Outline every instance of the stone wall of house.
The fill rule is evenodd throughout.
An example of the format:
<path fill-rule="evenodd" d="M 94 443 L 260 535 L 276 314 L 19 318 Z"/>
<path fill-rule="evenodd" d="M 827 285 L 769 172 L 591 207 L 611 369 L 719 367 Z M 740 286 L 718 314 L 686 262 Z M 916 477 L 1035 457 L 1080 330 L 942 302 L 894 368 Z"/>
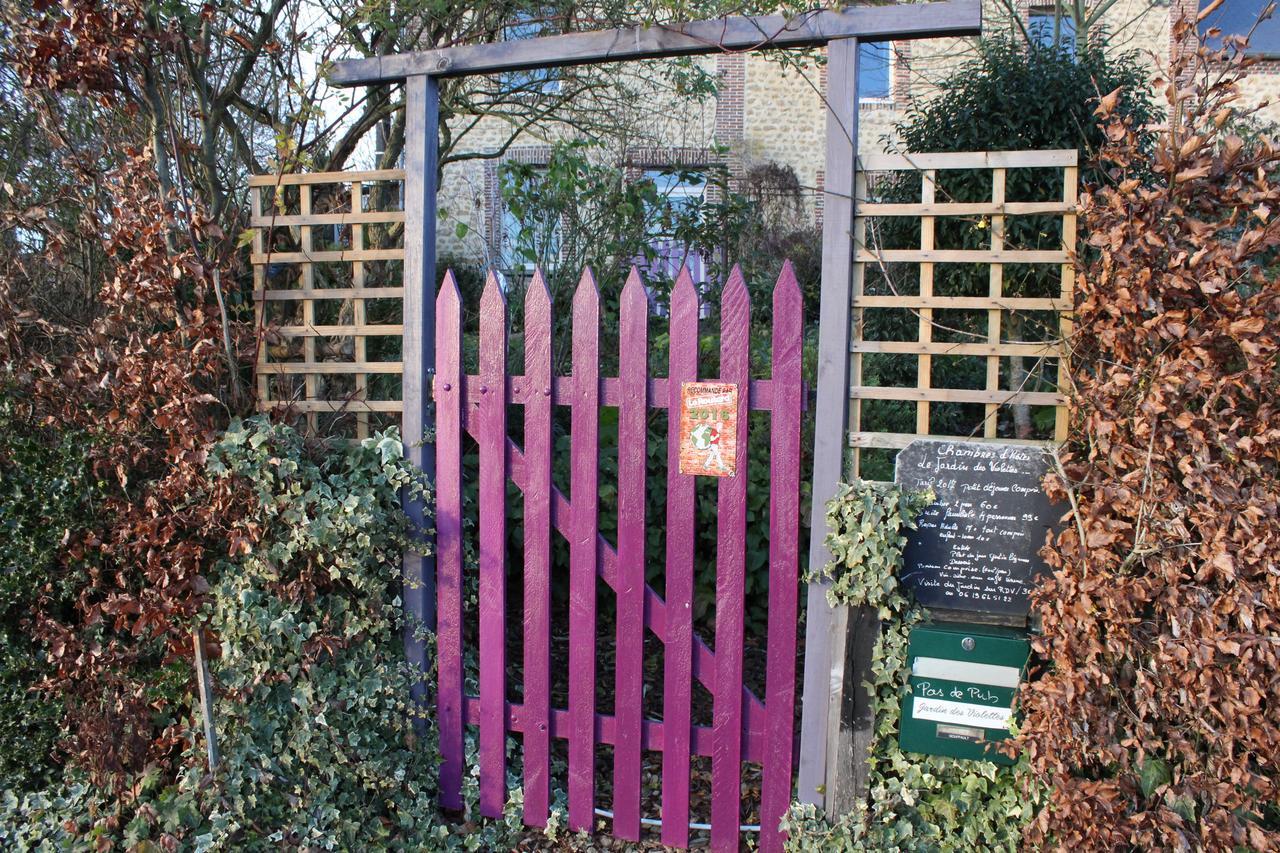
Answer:
<path fill-rule="evenodd" d="M 621 163 L 637 151 L 648 166 L 665 163 L 662 152 L 704 151 L 715 143 L 716 99 L 683 97 L 674 93 L 658 67 L 663 62 L 656 60 L 627 66 L 614 81 L 618 87 L 580 105 L 586 130 L 562 124 L 536 125 L 521 129 L 508 117 L 487 116 L 476 122 L 469 116 L 457 116 L 450 122 L 449 133 L 462 136 L 454 152 L 467 157 L 444 165 L 439 195 L 440 217 L 436 249 L 444 260 L 455 259 L 485 265 L 496 263 L 502 216 L 498 169 L 504 159 L 525 162 L 544 162 L 553 144 L 572 138 L 591 138 L 593 126 L 609 128 L 608 149 L 600 155 Z M 716 73 L 715 58 L 703 57 L 694 61 L 706 74 Z"/>

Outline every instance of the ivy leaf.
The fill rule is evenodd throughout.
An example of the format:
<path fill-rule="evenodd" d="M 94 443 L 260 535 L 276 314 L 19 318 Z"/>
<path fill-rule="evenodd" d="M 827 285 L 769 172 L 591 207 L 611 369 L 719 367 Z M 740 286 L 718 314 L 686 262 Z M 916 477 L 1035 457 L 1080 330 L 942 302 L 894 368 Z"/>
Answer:
<path fill-rule="evenodd" d="M 1139 785 L 1144 797 L 1150 798 L 1156 790 L 1172 781 L 1172 777 L 1168 764 L 1162 759 L 1150 757 L 1139 765 Z"/>

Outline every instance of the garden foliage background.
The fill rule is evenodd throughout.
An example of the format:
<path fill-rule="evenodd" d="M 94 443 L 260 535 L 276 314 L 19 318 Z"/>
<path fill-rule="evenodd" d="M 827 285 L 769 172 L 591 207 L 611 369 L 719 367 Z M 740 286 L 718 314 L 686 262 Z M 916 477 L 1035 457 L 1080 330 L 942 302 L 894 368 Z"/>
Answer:
<path fill-rule="evenodd" d="M 517 843 L 515 817 L 483 825 L 469 812 L 444 819 L 432 805 L 435 765 L 429 720 L 414 716 L 400 650 L 397 557 L 408 534 L 396 490 L 418 487 L 391 434 L 335 449 L 263 418 L 248 419 L 248 371 L 257 343 L 244 318 L 249 283 L 235 238 L 238 214 L 208 147 L 239 150 L 230 124 L 206 122 L 190 137 L 146 98 L 158 79 L 198 82 L 206 69 L 186 50 L 206 11 L 190 15 L 125 3 L 33 4 L 19 20 L 7 14 L 4 66 L 40 123 L 21 125 L 43 165 L 4 185 L 0 208 L 0 663 L 0 841 L 9 846 L 259 848 L 316 846 L 502 849 Z M 1276 570 L 1280 422 L 1275 407 L 1280 288 L 1275 275 L 1278 149 L 1232 102 L 1237 81 L 1250 65 L 1236 50 L 1205 52 L 1184 23 L 1177 35 L 1187 47 L 1162 81 L 1169 129 L 1152 134 L 1132 66 L 994 44 L 903 130 L 918 149 L 1080 146 L 1095 167 L 1084 205 L 1072 396 L 1074 436 L 1052 487 L 1070 513 L 1050 550 L 1055 575 L 1037 596 L 1039 672 L 1025 693 L 1019 769 L 993 772 L 903 758 L 892 742 L 903 631 L 919 614 L 882 584 L 891 624 L 880 644 L 878 787 L 868 811 L 845 820 L 861 840 L 803 819 L 795 842 L 961 849 L 985 825 L 1007 846 L 1097 849 L 1271 849 L 1280 844 L 1277 798 L 1280 574 Z M 212 658 L 223 766 L 209 773 L 194 699 L 193 636 Z M 737 225 L 738 245 L 800 246 L 802 236 L 750 220 Z M 1012 126 L 1006 139 L 960 134 L 939 116 L 987 102 L 1002 120 L 971 111 L 972 129 Z M 394 105 L 385 91 L 371 95 L 375 119 Z M 777 257 L 755 258 L 758 282 Z M 969 98 L 996 86 L 1001 98 Z M 174 89 L 199 101 L 200 87 Z"/>

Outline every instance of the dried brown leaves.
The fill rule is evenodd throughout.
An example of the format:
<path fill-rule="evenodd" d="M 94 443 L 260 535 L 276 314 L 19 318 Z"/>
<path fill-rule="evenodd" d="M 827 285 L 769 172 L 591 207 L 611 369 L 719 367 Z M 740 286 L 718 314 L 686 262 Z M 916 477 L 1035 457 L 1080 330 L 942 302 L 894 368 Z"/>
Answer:
<path fill-rule="evenodd" d="M 211 562 L 226 553 L 230 532 L 250 496 L 233 491 L 245 485 L 205 477 L 206 453 L 229 414 L 224 404 L 228 365 L 221 344 L 222 330 L 208 270 L 173 237 L 180 229 L 205 227 L 197 212 L 190 222 L 176 222 L 173 200 L 162 197 L 148 153 L 133 152 L 106 189 L 114 200 L 108 221 L 100 224 L 111 266 L 99 291 L 100 313 L 86 329 L 59 331 L 61 356 L 52 358 L 24 344 L 21 324 L 3 323 L 3 352 L 17 364 L 32 415 L 59 429 L 74 429 L 94 438 L 85 450 L 97 478 L 111 485 L 86 533 L 66 542 L 64 569 L 84 574 L 73 615 L 34 613 L 33 632 L 47 643 L 57 671 L 44 687 L 59 694 L 68 707 L 71 757 L 103 782 L 125 783 L 142 768 L 172 761 L 181 745 L 179 720 L 189 706 L 181 681 L 189 677 L 191 622 L 207 588 L 204 576 Z M 17 315 L 11 293 L 0 287 L 1 317 Z M 163 679 L 159 671 L 172 662 L 176 669 Z"/>
<path fill-rule="evenodd" d="M 1101 155 L 1112 181 L 1082 202 L 1089 246 L 1078 280 L 1072 442 L 1062 458 L 1079 510 L 1048 549 L 1054 577 L 1036 596 L 1045 634 L 1036 645 L 1052 669 L 1022 694 L 1027 714 L 1022 741 L 1035 769 L 1053 786 L 1052 803 L 1027 830 L 1027 843 L 1086 849 L 1275 849 L 1280 839 L 1262 809 L 1276 801 L 1280 742 L 1280 405 L 1280 287 L 1275 266 L 1280 239 L 1280 151 L 1268 139 L 1248 143 L 1226 130 L 1245 60 L 1198 49 L 1185 22 L 1177 33 L 1186 47 L 1169 72 L 1170 127 L 1149 159 L 1138 147 L 1134 131 L 1110 111 L 1115 98 L 1103 98 L 1098 111 L 1111 142 Z"/>

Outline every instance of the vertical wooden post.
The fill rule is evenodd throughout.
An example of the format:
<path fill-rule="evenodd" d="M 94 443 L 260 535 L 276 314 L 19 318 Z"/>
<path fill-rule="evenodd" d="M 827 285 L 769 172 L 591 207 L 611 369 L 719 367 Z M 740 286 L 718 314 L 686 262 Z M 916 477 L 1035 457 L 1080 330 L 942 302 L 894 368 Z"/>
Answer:
<path fill-rule="evenodd" d="M 600 353 L 599 348 L 600 297 L 590 268 L 584 270 L 573 299 L 571 343 L 572 373 L 570 508 L 569 672 L 568 823 L 570 830 L 590 832 L 594 826 L 596 686 L 596 588 L 598 577 Z"/>
<path fill-rule="evenodd" d="M 203 628 L 195 628 L 192 633 L 194 654 L 194 661 L 203 729 L 206 741 L 207 758 L 210 772 L 215 772 L 219 768 L 220 758 L 214 714 L 214 703 L 211 673 L 204 647 L 205 637 Z"/>
<path fill-rule="evenodd" d="M 303 340 L 303 356 L 307 371 L 304 375 L 304 392 L 308 401 L 320 399 L 319 386 L 316 370 L 316 350 L 317 336 L 308 333 Z M 315 300 L 309 297 L 315 291 L 315 275 L 314 264 L 308 260 L 300 265 L 301 285 L 308 298 L 302 299 L 302 311 L 301 324 L 308 332 L 315 327 Z M 303 222 L 307 222 L 312 214 L 312 185 L 302 183 L 299 188 L 299 212 Z M 314 251 L 312 226 L 305 224 L 299 227 L 300 237 L 300 253 L 307 258 L 311 258 Z M 307 430 L 312 436 L 318 433 L 318 412 L 309 410 L 305 415 Z"/>
<path fill-rule="evenodd" d="M 495 274 L 490 271 L 480 302 L 479 363 L 478 375 L 480 398 L 475 415 L 477 420 L 479 533 L 478 554 L 479 665 L 480 718 L 479 722 L 480 810 L 483 817 L 500 818 L 506 802 L 506 572 L 507 528 L 506 524 L 507 376 L 507 315 L 505 298 Z"/>
<path fill-rule="evenodd" d="M 934 263 L 923 260 L 919 265 L 919 295 L 923 301 L 933 298 L 934 278 Z M 932 339 L 933 319 L 933 308 L 922 306 L 919 311 L 917 339 L 926 350 Z M 937 175 L 936 170 L 926 170 L 921 173 L 921 206 L 933 205 L 936 198 Z M 922 252 L 932 252 L 935 247 L 935 220 L 933 216 L 920 216 L 920 248 Z M 917 387 L 923 390 L 931 388 L 932 362 L 930 353 L 921 353 L 917 359 Z M 916 434 L 927 435 L 930 431 L 930 403 L 926 400 L 917 401 Z M 995 421 L 993 416 L 990 422 L 994 425 Z"/>
<path fill-rule="evenodd" d="M 1071 260 L 1061 266 L 1059 330 L 1063 355 L 1057 360 L 1057 386 L 1060 394 L 1065 395 L 1069 392 L 1068 373 L 1068 356 L 1073 326 L 1072 317 L 1074 305 L 1075 266 Z M 1078 165 L 1073 165 L 1063 168 L 1063 202 L 1072 208 L 1070 212 L 1064 213 L 1062 220 L 1062 248 L 1069 253 L 1077 249 L 1078 232 L 1076 206 L 1078 202 L 1078 188 L 1079 184 Z M 1068 439 L 1069 427 L 1068 407 L 1063 403 L 1056 407 L 1054 441 L 1064 442 Z"/>
<path fill-rule="evenodd" d="M 464 671 L 462 642 L 464 605 L 462 527 L 463 499 L 462 470 L 462 443 L 465 404 L 462 363 L 462 300 L 452 272 L 446 273 L 435 308 L 438 379 L 435 390 L 436 435 L 435 442 L 435 526 L 439 543 L 436 609 L 438 694 L 435 710 L 441 759 L 439 774 L 439 796 L 442 807 L 459 810 L 463 805 L 462 791 L 464 750 Z"/>
<path fill-rule="evenodd" d="M 1003 294 L 1003 263 L 991 262 L 989 269 L 989 297 L 993 305 L 998 306 Z M 1003 213 L 992 214 L 990 225 L 990 247 L 993 254 L 1004 251 L 1005 218 Z M 988 310 L 988 340 L 993 352 L 998 352 L 1001 341 L 1002 310 L 997 306 Z M 1006 199 L 1006 170 L 1001 168 L 992 169 L 992 203 L 998 210 L 1003 210 Z M 1000 392 L 1000 356 L 987 357 L 986 389 L 991 392 Z M 999 404 L 989 403 L 985 406 L 984 438 L 997 438 Z M 1011 390 L 1021 390 L 1011 368 L 1009 375 Z M 1021 360 L 1016 357 L 1010 359 L 1011 364 Z"/>
<path fill-rule="evenodd" d="M 619 327 L 618 503 L 617 596 L 615 691 L 615 718 L 613 832 L 620 839 L 640 841 L 641 823 L 646 565 L 646 517 L 648 401 L 648 332 L 649 304 L 644 285 L 634 265 L 621 295 Z"/>
<path fill-rule="evenodd" d="M 823 247 L 811 531 L 810 565 L 818 568 L 827 562 L 825 510 L 843 472 L 847 430 L 849 339 L 851 311 L 852 239 L 858 124 L 857 65 L 859 39 L 832 40 L 828 46 L 828 75 Z M 824 584 L 812 584 L 808 590 L 801 745 L 797 796 L 804 803 L 832 803 L 828 769 L 833 757 L 829 755 L 828 730 L 839 721 L 829 719 L 834 691 L 838 697 L 844 674 L 843 661 L 832 660 L 838 635 L 842 651 L 847 615 L 828 606 Z"/>
<path fill-rule="evenodd" d="M 525 396 L 524 447 L 525 474 L 523 531 L 524 535 L 524 641 L 523 706 L 526 722 L 523 734 L 524 798 L 524 821 L 532 826 L 546 826 L 551 798 L 550 790 L 551 578 L 550 572 L 552 480 L 552 319 L 550 294 L 540 271 L 536 271 L 526 292 L 524 311 Z"/>
<path fill-rule="evenodd" d="M 669 366 L 668 370 L 671 405 L 668 419 L 665 647 L 664 664 L 662 790 L 662 844 L 673 847 L 688 847 L 690 794 L 691 706 L 693 671 L 692 603 L 694 590 L 695 520 L 695 478 L 679 472 L 679 396 L 682 383 L 698 381 L 698 348 L 699 298 L 687 268 L 682 267 L 670 300 Z"/>
<path fill-rule="evenodd" d="M 721 342 L 720 381 L 738 385 L 734 476 L 717 480 L 717 535 L 715 647 L 716 661 L 713 719 L 711 850 L 738 852 L 740 843 L 742 768 L 743 664 L 747 507 L 751 302 L 740 268 L 734 265 L 721 297 Z M 770 589 L 770 602 L 789 593 Z M 787 790 L 789 802 L 791 763 L 786 762 Z M 794 728 L 793 705 L 788 703 L 788 715 Z M 790 622 L 792 645 L 796 634 L 794 619 Z M 791 680 L 794 690 L 794 671 Z"/>
<path fill-rule="evenodd" d="M 406 78 L 405 166 L 403 296 L 403 413 L 402 436 L 408 460 L 422 471 L 428 483 L 434 483 L 435 466 L 433 413 L 430 407 L 431 378 L 434 372 L 435 342 L 436 211 L 438 182 L 438 88 L 436 80 L 424 74 Z M 435 567 L 433 536 L 426 529 L 425 502 L 405 496 L 405 508 L 419 546 L 406 551 L 403 560 L 403 595 L 406 618 L 404 641 L 407 659 L 425 676 L 428 668 L 426 648 L 418 634 L 419 629 L 435 630 Z M 426 702 L 427 685 L 424 677 L 414 682 L 411 695 L 417 704 Z M 419 729 L 425 731 L 425 721 L 419 721 Z"/>
<path fill-rule="evenodd" d="M 760 806 L 760 848 L 763 853 L 782 853 L 785 839 L 778 826 L 793 798 L 795 665 L 797 637 L 800 550 L 799 537 L 800 517 L 802 365 L 803 302 L 791 262 L 785 261 L 773 293 L 772 314 L 771 378 L 775 389 L 770 422 L 769 592 L 768 598 L 765 725 Z"/>

